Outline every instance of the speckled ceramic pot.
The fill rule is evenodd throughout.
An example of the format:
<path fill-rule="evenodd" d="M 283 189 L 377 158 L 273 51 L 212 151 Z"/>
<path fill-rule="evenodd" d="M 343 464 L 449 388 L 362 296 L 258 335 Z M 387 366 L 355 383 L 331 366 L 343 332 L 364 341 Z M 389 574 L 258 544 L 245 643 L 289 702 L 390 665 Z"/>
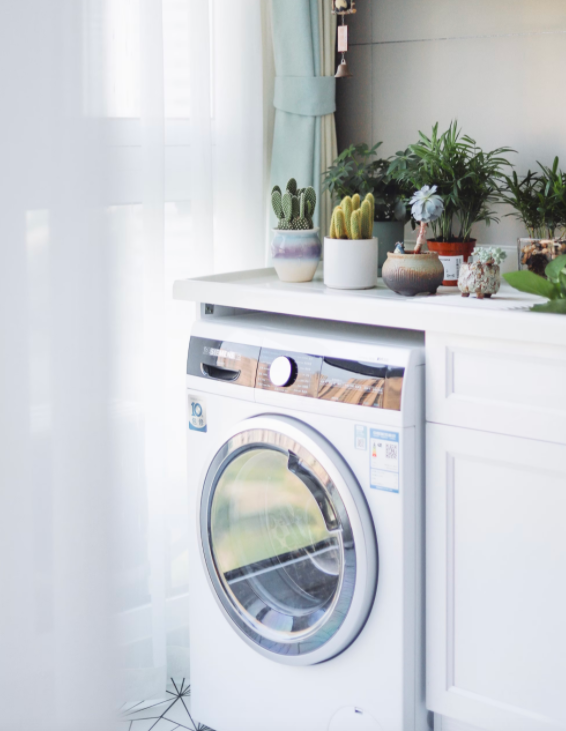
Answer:
<path fill-rule="evenodd" d="M 488 298 L 499 291 L 501 282 L 500 265 L 477 262 L 464 263 L 461 267 L 458 282 L 458 287 L 464 297 L 474 294 L 480 299 L 485 297 Z"/>
<path fill-rule="evenodd" d="M 271 251 L 274 267 L 280 280 L 286 282 L 310 282 L 313 278 L 320 260 L 322 248 L 318 234 L 319 228 L 314 228 L 309 230 L 285 231 L 273 228 L 274 237 L 271 246 Z"/>
<path fill-rule="evenodd" d="M 444 273 L 444 268 L 437 254 L 432 252 L 415 254 L 401 254 L 389 253 L 383 266 L 382 273 L 383 280 L 387 287 L 404 296 L 413 296 L 420 293 L 436 294 L 438 286 L 442 284 Z"/>

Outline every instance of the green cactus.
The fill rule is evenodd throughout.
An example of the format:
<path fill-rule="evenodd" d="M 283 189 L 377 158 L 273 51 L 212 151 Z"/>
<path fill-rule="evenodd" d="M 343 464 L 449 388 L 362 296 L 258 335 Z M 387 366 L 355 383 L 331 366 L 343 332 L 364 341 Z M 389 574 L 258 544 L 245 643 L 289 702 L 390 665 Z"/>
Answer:
<path fill-rule="evenodd" d="M 368 193 L 367 193 L 364 200 L 368 201 L 370 204 L 370 219 L 372 223 L 372 228 L 375 214 L 375 199 L 372 193 L 370 192 Z"/>
<path fill-rule="evenodd" d="M 315 190 L 312 186 L 309 186 L 304 189 L 305 197 L 306 195 L 306 200 L 312 204 L 312 209 L 313 213 L 316 206 L 317 198 Z"/>
<path fill-rule="evenodd" d="M 271 197 L 272 207 L 278 219 L 284 218 L 284 214 L 282 204 L 282 198 L 280 189 L 276 186 L 272 192 Z"/>
<path fill-rule="evenodd" d="M 300 215 L 300 200 L 298 196 L 294 195 L 292 197 L 292 215 L 293 219 L 298 218 Z"/>
<path fill-rule="evenodd" d="M 292 198 L 292 194 L 288 191 L 286 191 L 282 198 L 282 207 L 284 214 L 284 218 L 290 221 L 293 216 Z"/>
<path fill-rule="evenodd" d="M 353 210 L 357 210 L 360 208 L 361 204 L 361 199 L 359 194 L 355 193 L 352 197 L 352 200 Z"/>
<path fill-rule="evenodd" d="M 359 240 L 363 238 L 362 234 L 361 219 L 361 210 L 357 209 L 352 212 L 351 219 L 351 236 L 352 240 Z"/>
<path fill-rule="evenodd" d="M 316 193 L 312 187 L 298 188 L 296 180 L 292 177 L 287 184 L 286 190 L 283 195 L 278 185 L 274 186 L 271 192 L 271 200 L 273 209 L 278 219 L 278 230 L 307 230 L 313 228 L 313 216 L 316 204 Z"/>
<path fill-rule="evenodd" d="M 353 205 L 351 196 L 347 196 L 341 201 L 340 206 L 344 213 L 346 224 L 346 229 L 348 234 L 348 238 L 352 238 L 351 222 L 351 218 L 353 210 Z"/>
<path fill-rule="evenodd" d="M 291 178 L 288 182 L 286 188 L 286 190 L 290 192 L 292 195 L 296 195 L 297 191 L 297 183 L 295 179 Z"/>
<path fill-rule="evenodd" d="M 361 205 L 361 239 L 371 239 L 373 232 L 373 220 L 371 216 L 371 203 L 366 198 Z"/>

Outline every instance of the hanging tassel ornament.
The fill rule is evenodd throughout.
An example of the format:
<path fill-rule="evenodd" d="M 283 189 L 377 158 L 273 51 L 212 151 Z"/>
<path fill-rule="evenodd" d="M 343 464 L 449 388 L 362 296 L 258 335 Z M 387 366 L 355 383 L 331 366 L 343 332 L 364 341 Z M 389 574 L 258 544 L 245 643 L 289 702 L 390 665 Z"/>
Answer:
<path fill-rule="evenodd" d="M 337 69 L 335 76 L 337 78 L 343 78 L 352 77 L 345 58 L 345 54 L 348 49 L 348 28 L 345 22 L 345 15 L 356 13 L 355 4 L 354 0 L 332 0 L 332 13 L 342 16 L 342 24 L 338 26 L 338 36 L 337 49 L 341 56 L 341 61 Z"/>

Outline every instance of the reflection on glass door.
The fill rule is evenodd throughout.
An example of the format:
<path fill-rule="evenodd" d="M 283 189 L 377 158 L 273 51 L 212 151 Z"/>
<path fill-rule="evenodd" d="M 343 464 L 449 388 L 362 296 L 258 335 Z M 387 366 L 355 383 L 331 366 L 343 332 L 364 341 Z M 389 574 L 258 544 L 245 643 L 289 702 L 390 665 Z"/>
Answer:
<path fill-rule="evenodd" d="M 242 453 L 231 462 L 218 480 L 211 507 L 211 535 L 214 560 L 227 590 L 242 609 L 267 636 L 284 633 L 290 637 L 307 634 L 323 621 L 339 590 L 341 579 L 341 546 L 340 533 L 327 527 L 321 508 L 308 484 L 316 479 L 303 468 L 294 455 L 271 449 L 255 448 Z"/>

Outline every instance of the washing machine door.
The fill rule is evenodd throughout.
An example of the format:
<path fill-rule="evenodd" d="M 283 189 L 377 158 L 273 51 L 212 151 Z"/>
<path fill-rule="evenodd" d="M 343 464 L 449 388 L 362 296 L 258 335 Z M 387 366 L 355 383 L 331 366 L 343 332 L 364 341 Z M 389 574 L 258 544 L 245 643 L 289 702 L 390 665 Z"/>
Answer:
<path fill-rule="evenodd" d="M 357 637 L 369 615 L 377 588 L 378 556 L 374 526 L 364 495 L 353 473 L 334 447 L 312 428 L 296 419 L 278 415 L 251 418 L 232 430 L 212 459 L 204 481 L 200 512 L 200 536 L 204 560 L 213 591 L 228 620 L 244 639 L 259 652 L 279 662 L 304 665 L 325 661 L 341 652 Z"/>

